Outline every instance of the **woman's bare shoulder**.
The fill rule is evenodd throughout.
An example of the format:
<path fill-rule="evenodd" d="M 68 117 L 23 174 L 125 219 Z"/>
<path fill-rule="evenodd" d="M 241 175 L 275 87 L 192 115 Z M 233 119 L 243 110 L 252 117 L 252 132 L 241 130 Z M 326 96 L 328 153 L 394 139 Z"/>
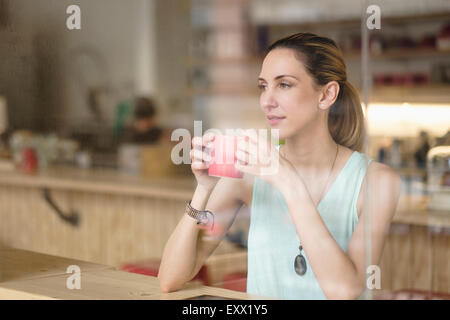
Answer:
<path fill-rule="evenodd" d="M 371 161 L 371 162 L 367 169 L 366 175 L 363 181 L 362 188 L 363 192 L 360 192 L 357 203 L 358 213 L 360 213 L 365 204 L 365 191 L 369 183 L 369 191 L 373 197 L 381 197 L 387 199 L 389 195 L 395 198 L 399 196 L 401 191 L 401 185 L 402 183 L 400 175 L 392 168 L 386 164 L 375 161 Z"/>
<path fill-rule="evenodd" d="M 400 195 L 402 186 L 402 181 L 400 176 L 397 171 L 385 164 L 380 162 L 372 161 L 367 169 L 366 177 L 363 182 L 362 190 L 365 190 L 370 184 L 369 190 L 373 198 L 378 198 L 387 199 L 391 198 L 395 202 Z M 358 209 L 361 209 L 364 205 L 364 196 L 365 192 L 361 192 L 358 201 Z"/>
<path fill-rule="evenodd" d="M 387 165 L 386 164 L 375 161 L 371 161 L 370 165 L 368 168 L 368 173 L 369 175 L 378 179 L 382 179 L 386 181 L 395 182 L 399 180 L 400 180 L 400 176 L 396 170 Z"/>

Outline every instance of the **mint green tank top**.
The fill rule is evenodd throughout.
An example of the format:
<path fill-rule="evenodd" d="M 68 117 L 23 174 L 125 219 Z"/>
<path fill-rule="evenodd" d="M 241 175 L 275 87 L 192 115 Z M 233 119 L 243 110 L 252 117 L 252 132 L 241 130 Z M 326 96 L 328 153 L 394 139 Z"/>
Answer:
<path fill-rule="evenodd" d="M 294 268 L 294 259 L 299 253 L 299 239 L 283 196 L 280 191 L 261 179 L 255 176 L 254 181 L 249 233 L 248 238 L 248 260 L 247 293 L 282 299 L 315 299 L 327 299 L 314 275 L 304 249 L 302 253 L 307 263 L 307 272 L 302 276 L 297 275 Z M 354 151 L 326 194 L 318 205 L 318 211 L 331 234 L 345 252 L 358 220 L 357 205 L 358 195 L 368 166 L 372 160 L 361 153 Z"/>

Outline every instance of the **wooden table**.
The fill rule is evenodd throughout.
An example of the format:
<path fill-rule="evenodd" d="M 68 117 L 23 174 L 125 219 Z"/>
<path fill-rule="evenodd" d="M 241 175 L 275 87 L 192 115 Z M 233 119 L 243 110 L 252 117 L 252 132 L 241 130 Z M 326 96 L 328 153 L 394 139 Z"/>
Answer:
<path fill-rule="evenodd" d="M 116 269 L 114 267 L 66 258 L 43 254 L 29 251 L 5 247 L 7 248 L 0 248 L 0 282 L 4 282 L 17 281 L 62 275 L 66 275 L 67 268 L 71 265 L 78 265 L 82 271 L 112 270 Z"/>
<path fill-rule="evenodd" d="M 220 288 L 192 285 L 187 285 L 179 291 L 168 293 L 162 293 L 157 278 L 115 270 L 113 267 L 81 261 L 10 248 L 0 248 L 0 266 L 3 277 L 0 281 L 0 299 L 68 299 L 72 300 L 113 299 L 127 300 L 131 299 L 146 300 L 176 300 L 193 298 L 203 295 L 208 295 L 228 299 L 237 299 L 241 300 L 254 299 L 267 299 L 267 298 Z M 66 288 L 66 281 L 72 274 L 66 272 L 68 265 L 76 265 L 80 267 L 81 273 L 81 289 L 71 289 Z"/>

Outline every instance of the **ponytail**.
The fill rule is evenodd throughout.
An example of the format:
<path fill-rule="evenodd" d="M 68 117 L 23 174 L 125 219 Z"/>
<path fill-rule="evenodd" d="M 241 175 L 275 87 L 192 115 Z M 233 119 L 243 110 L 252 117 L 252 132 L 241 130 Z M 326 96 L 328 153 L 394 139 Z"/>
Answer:
<path fill-rule="evenodd" d="M 365 131 L 364 122 L 364 116 L 361 103 L 357 92 L 353 85 L 347 81 L 340 82 L 340 91 L 337 100 L 331 107 L 328 116 L 328 127 L 331 135 L 335 141 L 337 143 L 359 152 L 363 152 L 364 146 Z"/>

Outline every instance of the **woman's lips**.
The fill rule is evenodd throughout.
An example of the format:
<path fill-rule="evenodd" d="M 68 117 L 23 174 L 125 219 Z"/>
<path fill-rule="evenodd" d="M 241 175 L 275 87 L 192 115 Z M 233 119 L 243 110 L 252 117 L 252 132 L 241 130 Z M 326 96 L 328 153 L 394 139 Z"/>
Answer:
<path fill-rule="evenodd" d="M 268 117 L 268 120 L 270 125 L 274 125 L 278 124 L 284 119 L 286 118 L 284 117 Z"/>

